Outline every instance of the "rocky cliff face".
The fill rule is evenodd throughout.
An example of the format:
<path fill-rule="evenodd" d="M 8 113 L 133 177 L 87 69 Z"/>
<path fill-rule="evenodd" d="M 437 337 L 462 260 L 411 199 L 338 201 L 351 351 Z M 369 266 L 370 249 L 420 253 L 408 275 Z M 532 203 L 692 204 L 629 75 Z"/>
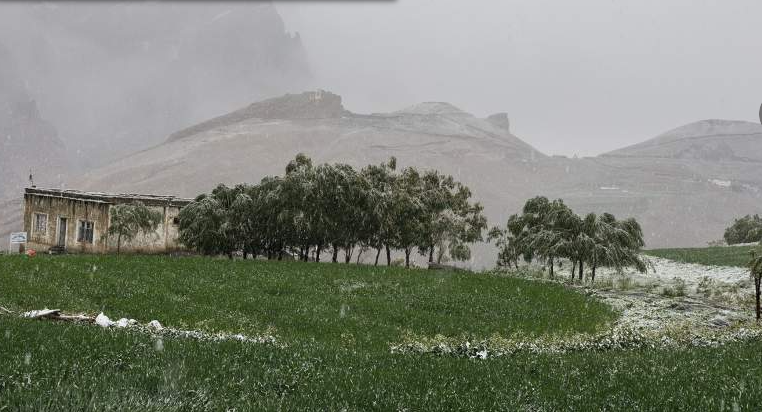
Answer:
<path fill-rule="evenodd" d="M 41 112 L 56 128 L 79 165 L 85 167 L 104 163 L 111 159 L 160 142 L 170 133 L 266 96 L 282 94 L 294 87 L 301 89 L 309 79 L 309 71 L 299 35 L 288 33 L 273 4 L 266 2 L 197 2 L 181 3 L 149 2 L 84 2 L 61 5 L 54 3 L 21 3 L 0 5 L 0 36 L 13 54 L 31 98 L 37 101 Z"/>

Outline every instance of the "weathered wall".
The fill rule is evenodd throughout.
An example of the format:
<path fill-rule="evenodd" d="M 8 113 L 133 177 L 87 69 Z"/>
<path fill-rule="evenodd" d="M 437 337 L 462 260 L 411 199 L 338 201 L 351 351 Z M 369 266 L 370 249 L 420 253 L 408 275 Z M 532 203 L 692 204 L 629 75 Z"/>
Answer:
<path fill-rule="evenodd" d="M 173 206 L 149 206 L 150 209 L 162 213 L 163 217 L 162 222 L 155 231 L 147 234 L 140 234 L 130 241 L 123 240 L 120 249 L 121 253 L 165 253 L 175 251 L 182 249 L 181 245 L 177 241 L 179 233 L 178 225 L 174 223 L 174 220 L 179 214 L 181 208 Z M 117 250 L 117 238 L 112 236 L 108 242 L 109 251 L 114 252 Z"/>
<path fill-rule="evenodd" d="M 110 219 L 109 211 L 113 204 L 107 202 L 30 194 L 25 194 L 24 229 L 29 235 L 29 241 L 25 247 L 41 251 L 45 251 L 58 244 L 60 218 L 66 218 L 66 251 L 72 253 L 114 253 L 117 249 L 117 237 L 107 236 Z M 164 253 L 181 250 L 182 246 L 178 243 L 179 228 L 175 221 L 180 211 L 180 206 L 163 206 L 149 205 L 148 207 L 162 214 L 163 220 L 154 232 L 146 234 L 140 234 L 130 241 L 122 239 L 120 250 L 123 253 Z M 93 243 L 79 242 L 77 240 L 80 219 L 94 222 Z M 36 213 L 48 214 L 48 223 L 44 233 L 36 232 L 34 225 Z"/>
<path fill-rule="evenodd" d="M 29 235 L 29 241 L 26 248 L 45 250 L 56 245 L 60 229 L 59 224 L 61 217 L 66 218 L 66 237 L 65 244 L 67 251 L 77 253 L 104 253 L 107 249 L 106 233 L 108 229 L 108 211 L 109 207 L 107 203 L 74 199 L 32 195 L 26 194 L 25 198 L 24 229 Z M 77 242 L 77 236 L 78 228 L 80 219 L 94 222 L 94 228 L 93 243 Z M 38 233 L 34 227 L 34 213 L 48 214 L 48 220 L 45 233 Z"/>

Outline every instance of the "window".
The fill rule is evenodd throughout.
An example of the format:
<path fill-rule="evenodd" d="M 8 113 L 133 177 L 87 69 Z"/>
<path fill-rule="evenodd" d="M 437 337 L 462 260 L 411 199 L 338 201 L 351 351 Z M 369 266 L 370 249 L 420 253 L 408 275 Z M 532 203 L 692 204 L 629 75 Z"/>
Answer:
<path fill-rule="evenodd" d="M 83 243 L 93 243 L 94 229 L 94 223 L 90 221 L 79 221 L 79 224 L 77 241 Z"/>
<path fill-rule="evenodd" d="M 47 214 L 35 213 L 34 218 L 34 227 L 33 229 L 35 234 L 44 236 L 47 234 L 48 216 Z"/>

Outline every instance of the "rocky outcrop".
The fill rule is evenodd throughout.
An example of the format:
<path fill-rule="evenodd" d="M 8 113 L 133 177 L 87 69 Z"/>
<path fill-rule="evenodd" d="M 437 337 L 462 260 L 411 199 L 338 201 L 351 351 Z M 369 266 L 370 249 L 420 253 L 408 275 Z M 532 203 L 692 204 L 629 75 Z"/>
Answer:
<path fill-rule="evenodd" d="M 510 132 L 510 121 L 507 113 L 498 113 L 490 116 L 487 119 L 489 122 Z"/>

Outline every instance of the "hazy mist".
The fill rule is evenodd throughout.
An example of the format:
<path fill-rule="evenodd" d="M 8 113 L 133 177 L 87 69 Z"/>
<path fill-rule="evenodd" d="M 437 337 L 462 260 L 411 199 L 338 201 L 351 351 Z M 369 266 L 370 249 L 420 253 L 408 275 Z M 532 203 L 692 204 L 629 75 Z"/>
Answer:
<path fill-rule="evenodd" d="M 754 0 L 714 1 L 676 0 L 617 1 L 613 0 L 552 1 L 546 0 L 402 0 L 394 2 L 276 2 L 288 29 L 300 32 L 318 85 L 344 95 L 346 107 L 354 111 L 375 112 L 395 110 L 420 101 L 446 101 L 482 117 L 498 111 L 509 112 L 513 133 L 546 153 L 594 155 L 641 141 L 678 126 L 701 119 L 718 118 L 755 121 L 762 95 L 762 55 L 760 51 L 762 3 Z"/>

